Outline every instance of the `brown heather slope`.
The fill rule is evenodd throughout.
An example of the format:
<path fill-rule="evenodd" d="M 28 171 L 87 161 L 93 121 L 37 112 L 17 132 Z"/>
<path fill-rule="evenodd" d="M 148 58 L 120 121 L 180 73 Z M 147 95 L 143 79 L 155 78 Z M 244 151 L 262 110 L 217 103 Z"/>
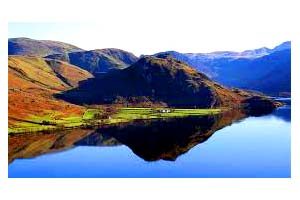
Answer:
<path fill-rule="evenodd" d="M 53 97 L 53 95 L 77 86 L 78 82 L 92 77 L 91 74 L 79 68 L 63 62 L 47 60 L 38 57 L 22 56 L 9 56 L 8 61 L 8 99 L 9 127 L 12 127 L 15 123 L 25 121 L 32 115 L 42 115 L 49 111 L 57 111 L 63 115 L 78 115 L 83 113 L 84 109 L 83 107 L 68 103 L 62 100 L 59 100 Z"/>
<path fill-rule="evenodd" d="M 77 87 L 79 84 L 79 82 L 93 77 L 93 75 L 77 66 L 61 61 L 49 59 L 45 59 L 46 63 L 49 65 L 59 78 L 70 86 L 73 87 Z"/>

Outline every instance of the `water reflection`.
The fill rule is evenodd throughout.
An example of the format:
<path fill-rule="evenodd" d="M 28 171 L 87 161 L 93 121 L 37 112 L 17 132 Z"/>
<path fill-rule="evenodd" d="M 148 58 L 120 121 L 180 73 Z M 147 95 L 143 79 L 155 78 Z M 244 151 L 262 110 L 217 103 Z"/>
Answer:
<path fill-rule="evenodd" d="M 288 106 L 286 106 L 279 108 L 272 113 L 272 115 L 277 117 L 287 122 L 291 122 L 291 107 L 287 105 Z"/>
<path fill-rule="evenodd" d="M 220 115 L 195 118 L 149 121 L 142 121 L 110 127 L 106 127 L 96 130 L 73 130 L 61 132 L 14 135 L 9 136 L 9 177 L 245 177 L 290 177 L 290 124 L 288 116 L 282 113 L 287 111 L 281 108 L 272 114 L 259 117 L 248 117 L 240 112 L 230 112 Z M 289 106 L 284 108 L 289 110 Z"/>
<path fill-rule="evenodd" d="M 71 148 L 75 142 L 85 137 L 94 131 L 93 130 L 81 129 L 76 129 L 72 130 L 44 133 L 27 133 L 21 134 L 9 135 L 8 158 L 10 164 L 14 159 L 21 158 L 30 158 L 38 156 L 42 154 L 56 152 L 65 150 Z"/>
<path fill-rule="evenodd" d="M 147 161 L 165 160 L 174 161 L 179 156 L 190 150 L 194 146 L 205 141 L 216 131 L 232 123 L 245 117 L 243 113 L 236 111 L 230 111 L 232 112 L 227 112 L 220 115 L 199 117 L 193 117 L 173 119 L 163 120 L 140 121 L 125 125 L 113 126 L 99 129 L 94 133 L 75 143 L 75 145 L 82 146 L 102 146 L 123 144 L 127 146 L 139 157 Z"/>
<path fill-rule="evenodd" d="M 48 153 L 53 153 L 69 149 L 75 146 L 108 146 L 127 145 L 137 155 L 147 161 L 153 161 L 161 159 L 166 160 L 175 160 L 179 155 L 183 154 L 196 145 L 205 141 L 216 131 L 232 123 L 245 117 L 243 113 L 239 111 L 232 111 L 213 116 L 195 117 L 148 121 L 137 121 L 133 123 L 105 127 L 94 130 L 76 129 L 72 130 L 44 133 L 34 133 L 9 135 L 9 163 L 18 158 L 31 158 Z"/>

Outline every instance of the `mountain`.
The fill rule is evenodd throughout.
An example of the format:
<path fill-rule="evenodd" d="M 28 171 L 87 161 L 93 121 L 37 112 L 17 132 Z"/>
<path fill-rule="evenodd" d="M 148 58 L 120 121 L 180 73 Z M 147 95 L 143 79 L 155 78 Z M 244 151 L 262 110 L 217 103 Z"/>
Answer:
<path fill-rule="evenodd" d="M 138 59 L 136 56 L 129 52 L 115 48 L 99 49 L 87 51 L 77 47 L 76 46 L 61 42 L 48 40 L 36 40 L 28 38 L 12 38 L 8 40 L 8 55 L 14 55 L 37 56 L 52 59 L 64 61 L 77 66 L 94 74 L 103 73 L 107 72 L 112 69 L 122 69 L 127 67 L 137 61 Z"/>
<path fill-rule="evenodd" d="M 287 49 L 288 50 L 283 50 L 275 52 L 254 61 L 247 66 L 252 69 L 252 73 L 256 75 L 256 78 L 248 78 L 250 79 L 244 78 L 245 82 L 238 87 L 261 91 L 267 94 L 276 96 L 287 95 L 289 96 L 291 92 L 291 51 Z M 246 71 L 243 75 L 246 76 Z"/>
<path fill-rule="evenodd" d="M 56 61 L 39 57 L 25 56 L 9 56 L 8 61 L 8 102 L 9 124 L 11 128 L 16 123 L 22 122 L 32 115 L 39 115 L 50 110 L 54 112 L 61 112 L 63 116 L 64 114 L 71 113 L 75 115 L 83 112 L 84 108 L 80 106 L 71 104 L 53 97 L 53 95 L 70 89 L 78 86 L 79 82 L 93 77 L 90 73 L 70 64 L 60 61 Z"/>
<path fill-rule="evenodd" d="M 279 95 L 283 93 L 290 93 L 291 89 L 290 84 L 291 62 L 291 42 L 286 42 L 272 49 L 265 48 L 265 47 L 259 49 L 243 51 L 244 52 L 217 52 L 202 54 L 204 53 L 185 53 L 187 54 L 172 51 L 162 52 L 154 55 L 160 58 L 164 58 L 171 57 L 184 62 L 201 72 L 205 73 L 207 76 L 220 83 L 230 87 L 236 87 L 260 91 L 269 95 Z"/>
<path fill-rule="evenodd" d="M 36 40 L 28 38 L 12 38 L 8 40 L 8 55 L 20 55 L 39 56 L 41 57 L 53 54 L 63 54 L 67 52 L 81 51 L 82 49 L 79 48 L 73 45 L 72 45 L 65 43 L 56 41 L 44 40 Z"/>
<path fill-rule="evenodd" d="M 118 49 L 110 48 L 108 49 L 103 49 L 87 51 L 82 51 L 74 52 L 63 54 L 56 54 L 45 56 L 48 58 L 65 61 L 82 68 L 94 74 L 103 73 L 113 69 L 122 69 L 127 67 L 132 64 L 139 59 L 131 53 Z"/>
<path fill-rule="evenodd" d="M 81 82 L 78 88 L 70 90 L 58 95 L 61 99 L 77 104 L 93 104 L 116 103 L 137 104 L 143 102 L 147 102 L 162 103 L 172 107 L 195 107 L 200 108 L 223 107 L 231 107 L 241 105 L 245 103 L 248 104 L 247 100 L 258 94 L 255 94 L 236 89 L 232 90 L 224 87 L 212 81 L 205 75 L 198 72 L 184 63 L 171 58 L 159 58 L 152 56 L 146 56 L 141 58 L 135 63 L 126 69 L 110 72 L 103 76 Z M 272 101 L 269 105 L 273 106 Z"/>
<path fill-rule="evenodd" d="M 292 42 L 289 41 L 285 42 L 275 47 L 272 51 L 272 52 L 284 50 L 290 50 L 291 48 L 291 43 Z"/>

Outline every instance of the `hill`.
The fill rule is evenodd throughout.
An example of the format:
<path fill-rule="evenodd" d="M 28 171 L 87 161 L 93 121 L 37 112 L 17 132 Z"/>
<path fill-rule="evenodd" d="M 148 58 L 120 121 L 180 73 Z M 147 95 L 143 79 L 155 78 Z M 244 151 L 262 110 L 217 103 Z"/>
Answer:
<path fill-rule="evenodd" d="M 83 50 L 79 48 L 73 45 L 72 45 L 65 43 L 56 41 L 44 40 L 36 40 L 28 38 L 12 38 L 8 40 L 8 55 L 20 55 L 39 56 L 41 57 L 53 54 L 63 54 L 69 52 L 79 51 Z"/>
<path fill-rule="evenodd" d="M 73 52 L 65 54 L 56 54 L 45 56 L 48 58 L 65 61 L 77 66 L 94 74 L 103 73 L 107 72 L 110 70 L 118 69 L 122 69 L 127 67 L 132 64 L 139 59 L 131 53 L 118 49 L 114 49 L 110 48 L 108 49 L 103 49 L 87 51 L 83 51 Z"/>
<path fill-rule="evenodd" d="M 184 62 L 197 69 L 197 71 L 205 73 L 207 76 L 220 83 L 230 87 L 236 87 L 260 91 L 269 95 L 279 95 L 283 93 L 290 93 L 291 89 L 290 84 L 291 62 L 291 42 L 286 42 L 272 49 L 269 49 L 264 47 L 259 49 L 243 51 L 244 52 L 217 52 L 202 54 L 204 53 L 185 53 L 187 54 L 171 51 L 158 53 L 155 56 L 162 58 L 171 57 Z"/>
<path fill-rule="evenodd" d="M 14 55 L 35 56 L 64 61 L 77 66 L 94 74 L 103 73 L 116 69 L 122 69 L 127 67 L 137 61 L 138 59 L 136 56 L 129 52 L 120 49 L 112 48 L 91 50 L 87 51 L 73 45 L 61 42 L 48 40 L 36 40 L 28 38 L 12 38 L 8 40 L 8 55 Z"/>
<path fill-rule="evenodd" d="M 58 95 L 62 99 L 78 104 L 109 104 L 113 103 L 130 104 L 135 105 L 144 102 L 163 104 L 173 107 L 211 108 L 214 107 L 232 107 L 240 105 L 248 99 L 259 95 L 236 89 L 232 90 L 222 86 L 211 80 L 205 75 L 198 72 L 184 63 L 171 58 L 159 58 L 152 56 L 146 56 L 139 59 L 136 63 L 125 69 L 108 73 L 104 76 L 86 80 L 81 83 L 78 88 L 70 90 Z M 272 106 L 274 105 L 270 102 Z"/>
<path fill-rule="evenodd" d="M 53 113 L 57 112 L 61 113 L 62 116 L 72 114 L 72 115 L 81 114 L 84 110 L 84 108 L 80 106 L 71 104 L 53 97 L 53 95 L 70 89 L 77 86 L 79 82 L 87 79 L 93 77 L 91 74 L 77 67 L 64 62 L 44 59 L 39 57 L 23 56 L 9 56 L 8 61 L 8 100 L 9 126 L 13 127 L 14 124 L 26 121 L 31 116 L 45 114 L 50 111 Z"/>

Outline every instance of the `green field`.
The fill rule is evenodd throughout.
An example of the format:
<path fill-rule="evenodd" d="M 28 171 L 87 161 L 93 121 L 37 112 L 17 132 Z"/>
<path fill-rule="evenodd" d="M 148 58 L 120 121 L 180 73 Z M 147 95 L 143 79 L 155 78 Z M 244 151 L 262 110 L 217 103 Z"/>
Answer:
<path fill-rule="evenodd" d="M 58 117 L 62 114 L 61 113 L 48 111 L 49 114 L 48 114 L 41 116 L 30 116 L 28 120 L 25 122 L 21 122 L 12 127 L 9 128 L 9 133 L 29 132 L 33 132 L 47 130 L 52 130 L 69 128 L 78 127 L 90 124 L 91 121 L 94 121 L 94 117 L 96 113 L 97 114 L 101 112 L 101 110 L 95 109 L 87 109 L 83 115 L 82 116 L 78 116 Z"/>
<path fill-rule="evenodd" d="M 47 130 L 52 130 L 63 129 L 86 126 L 88 125 L 91 126 L 96 123 L 99 124 L 112 124 L 125 122 L 129 122 L 134 120 L 143 119 L 158 119 L 182 117 L 212 115 L 220 113 L 222 109 L 180 109 L 158 108 L 119 108 L 115 114 L 110 115 L 105 119 L 98 119 L 95 117 L 100 115 L 104 112 L 100 109 L 87 109 L 83 115 L 79 116 L 59 117 L 62 113 L 48 111 L 48 114 L 41 116 L 32 116 L 25 122 L 21 122 L 12 127 L 9 128 L 9 133 L 32 132 Z M 163 112 L 163 110 L 167 110 L 170 112 Z"/>
<path fill-rule="evenodd" d="M 142 119 L 157 119 L 162 118 L 181 117 L 196 116 L 211 115 L 219 113 L 222 110 L 218 109 L 167 109 L 171 111 L 168 113 L 164 113 L 160 111 L 163 109 L 155 108 L 156 109 L 150 108 L 122 108 L 118 113 L 112 116 L 112 119 L 118 119 L 129 120 Z"/>

